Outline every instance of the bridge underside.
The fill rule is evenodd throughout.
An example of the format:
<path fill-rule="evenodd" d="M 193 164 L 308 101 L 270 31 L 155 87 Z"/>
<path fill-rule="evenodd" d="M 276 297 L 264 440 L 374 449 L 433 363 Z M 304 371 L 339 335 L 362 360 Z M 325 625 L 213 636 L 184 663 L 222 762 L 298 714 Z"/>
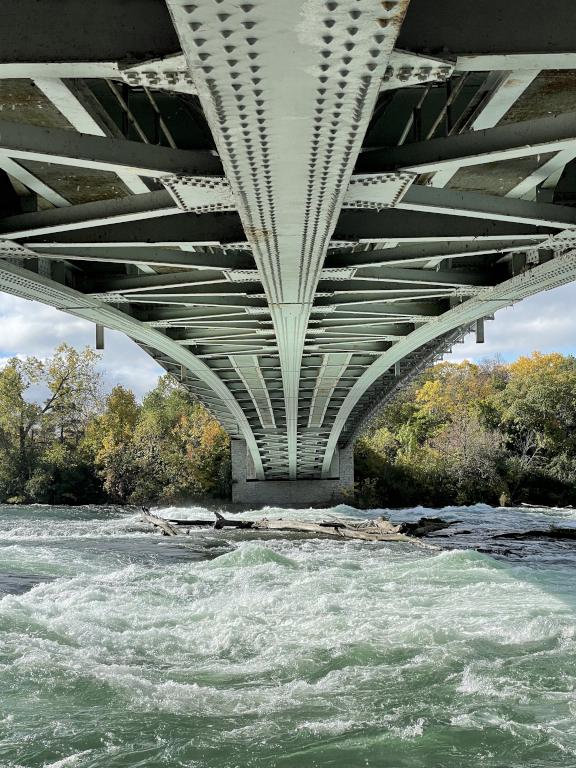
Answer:
<path fill-rule="evenodd" d="M 572 32 L 576 13 L 570 0 L 535 0 L 528 15 L 522 0 L 448 0 L 439 5 L 422 0 L 218 0 L 20 0 L 4 13 L 0 34 L 0 290 L 40 301 L 128 334 L 209 408 L 232 436 L 236 500 L 275 503 L 327 502 L 353 483 L 352 442 L 379 408 L 421 369 L 438 358 L 473 328 L 482 342 L 485 322 L 501 307 L 576 278 L 576 40 Z"/>

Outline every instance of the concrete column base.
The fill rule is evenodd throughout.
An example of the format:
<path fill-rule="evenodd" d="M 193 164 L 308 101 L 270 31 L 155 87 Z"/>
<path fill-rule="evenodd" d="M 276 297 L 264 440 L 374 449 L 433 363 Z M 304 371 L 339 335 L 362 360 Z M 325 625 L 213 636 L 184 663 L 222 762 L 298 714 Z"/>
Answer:
<path fill-rule="evenodd" d="M 247 454 L 246 445 L 243 440 L 231 440 L 232 468 L 232 502 L 258 506 L 276 506 L 289 508 L 294 506 L 321 505 L 329 506 L 350 499 L 354 486 L 353 445 L 341 449 L 332 464 L 332 474 L 336 476 L 325 479 L 305 480 L 254 480 L 251 462 Z"/>

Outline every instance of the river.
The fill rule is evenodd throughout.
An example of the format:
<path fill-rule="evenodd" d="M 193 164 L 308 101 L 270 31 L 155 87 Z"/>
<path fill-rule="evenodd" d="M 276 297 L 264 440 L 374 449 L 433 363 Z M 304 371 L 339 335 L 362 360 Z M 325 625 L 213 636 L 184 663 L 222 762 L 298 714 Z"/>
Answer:
<path fill-rule="evenodd" d="M 576 767 L 576 555 L 574 542 L 492 542 L 493 533 L 576 523 L 576 513 L 551 510 L 505 510 L 479 506 L 441 510 L 441 516 L 462 522 L 430 539 L 442 547 L 434 552 L 403 543 L 357 543 L 269 533 L 197 530 L 187 539 L 169 539 L 150 532 L 134 512 L 101 507 L 0 507 L 0 767 L 5 768 L 154 768 L 162 766 L 196 768 L 465 768 Z M 341 507 L 328 511 L 282 512 L 293 517 L 324 518 L 329 514 L 377 515 Z M 210 516 L 207 509 L 161 509 L 166 517 Z M 394 520 L 415 519 L 431 510 L 388 511 Z"/>

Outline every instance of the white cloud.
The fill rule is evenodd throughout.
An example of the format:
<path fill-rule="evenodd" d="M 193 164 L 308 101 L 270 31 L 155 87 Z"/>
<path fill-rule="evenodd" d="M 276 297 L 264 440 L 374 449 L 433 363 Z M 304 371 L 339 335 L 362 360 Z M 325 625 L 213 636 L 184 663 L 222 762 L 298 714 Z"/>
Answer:
<path fill-rule="evenodd" d="M 78 349 L 95 345 L 95 330 L 93 324 L 42 304 L 0 293 L 0 363 L 10 357 L 32 355 L 41 358 L 47 358 L 59 344 L 65 342 Z M 122 333 L 105 330 L 105 347 L 100 364 L 107 390 L 116 384 L 122 384 L 132 389 L 139 398 L 153 387 L 164 370 L 131 340 Z"/>
<path fill-rule="evenodd" d="M 478 360 L 499 354 L 506 360 L 512 360 L 522 355 L 528 355 L 535 351 L 546 353 L 556 351 L 566 354 L 576 354 L 576 283 L 568 285 L 538 294 L 517 304 L 496 313 L 494 321 L 485 322 L 485 344 L 476 344 L 473 334 L 467 337 L 464 343 L 453 348 L 453 353 L 444 358 L 454 362 L 465 359 Z"/>

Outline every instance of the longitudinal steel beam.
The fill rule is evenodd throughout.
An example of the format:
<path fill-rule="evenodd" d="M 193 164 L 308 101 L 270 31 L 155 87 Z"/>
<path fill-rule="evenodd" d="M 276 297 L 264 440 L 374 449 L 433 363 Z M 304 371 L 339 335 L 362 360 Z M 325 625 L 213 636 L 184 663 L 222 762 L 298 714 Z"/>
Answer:
<path fill-rule="evenodd" d="M 427 270 L 412 268 L 408 269 L 383 266 L 384 267 L 364 268 L 357 270 L 355 278 L 345 283 L 345 291 L 351 291 L 355 285 L 362 291 L 362 284 L 374 285 L 375 281 L 384 281 L 399 284 L 434 286 L 450 286 L 456 288 L 470 286 L 484 286 L 492 284 L 493 278 L 486 272 L 463 272 L 456 270 L 437 271 L 432 269 Z"/>
<path fill-rule="evenodd" d="M 126 172 L 154 178 L 161 178 L 175 174 L 196 175 L 221 173 L 221 166 L 217 158 L 208 151 L 192 150 L 182 150 L 113 138 L 82 134 L 51 128 L 42 128 L 28 124 L 0 121 L 0 153 L 14 159 L 39 161 L 80 168 L 85 168 L 122 173 Z"/>
<path fill-rule="evenodd" d="M 61 260 L 127 264 L 145 264 L 157 267 L 173 267 L 208 270 L 245 270 L 254 268 L 253 258 L 248 254 L 231 251 L 224 253 L 213 253 L 197 251 L 183 251 L 174 249 L 147 247 L 143 248 L 133 247 L 84 248 L 80 246 L 73 248 L 62 246 L 57 252 L 38 244 L 34 249 L 41 257 Z"/>
<path fill-rule="evenodd" d="M 351 175 L 408 2 L 368 0 L 360 4 L 351 0 L 321 4 L 298 1 L 271 0 L 264 4 L 239 4 L 233 0 L 224 0 L 217 4 L 191 4 L 184 0 L 167 0 L 176 28 L 234 195 L 271 309 L 277 337 L 285 390 L 289 476 L 297 476 L 298 385 L 301 361 L 308 318 L 322 264 Z"/>
<path fill-rule="evenodd" d="M 478 72 L 513 71 L 517 75 L 537 68 L 538 71 L 545 70 L 576 70 L 576 51 L 570 52 L 544 53 L 521 53 L 481 54 L 459 55 L 455 65 L 455 71 L 462 72 Z"/>
<path fill-rule="evenodd" d="M 231 317 L 235 318 L 240 317 L 250 318 L 250 315 L 246 314 L 242 308 L 236 309 L 225 307 L 191 307 L 182 308 L 161 308 L 157 307 L 147 310 L 140 309 L 136 314 L 142 321 L 151 323 L 162 322 L 183 321 L 199 319 L 226 318 Z"/>
<path fill-rule="evenodd" d="M 444 56 L 480 55 L 541 54 L 575 52 L 576 45 L 572 31 L 574 8 L 571 0 L 534 0 L 528 6 L 524 0 L 481 0 L 444 0 L 432 9 L 428 0 L 413 0 L 398 38 L 398 48 L 419 52 L 442 51 Z"/>
<path fill-rule="evenodd" d="M 403 245 L 392 248 L 329 254 L 324 265 L 330 268 L 360 268 L 386 266 L 400 266 L 408 264 L 415 264 L 422 265 L 428 263 L 433 264 L 444 260 L 486 255 L 496 253 L 504 253 L 513 249 L 531 248 L 530 240 L 472 240 L 468 242 L 425 243 L 410 245 Z M 533 242 L 543 242 L 545 238 L 541 237 Z"/>
<path fill-rule="evenodd" d="M 457 135 L 366 152 L 361 155 L 357 168 L 358 173 L 378 173 L 394 170 L 402 170 L 417 173 L 426 173 L 452 167 L 458 168 L 542 154 L 575 147 L 576 139 L 576 113 L 567 113 L 553 117 L 548 117 L 507 124 Z"/>
<path fill-rule="evenodd" d="M 424 286 L 424 288 L 433 290 L 438 287 L 485 286 L 492 281 L 483 273 L 440 272 L 433 270 L 407 269 L 396 268 L 383 268 L 379 270 L 373 270 L 371 275 L 361 274 L 352 279 L 345 281 L 334 281 L 322 279 L 319 284 L 322 293 L 368 293 L 385 291 L 389 292 L 394 291 L 401 293 L 405 290 L 415 290 L 414 286 Z"/>
<path fill-rule="evenodd" d="M 159 285 L 152 283 L 145 288 L 141 287 L 123 288 L 119 287 L 125 280 L 106 282 L 94 286 L 102 289 L 94 293 L 108 293 L 111 298 L 116 294 L 127 294 L 131 300 L 141 300 L 160 301 L 171 298 L 179 298 L 184 301 L 202 296 L 211 297 L 245 296 L 262 290 L 260 284 L 233 284 L 219 276 L 213 280 L 204 280 L 199 272 L 196 282 L 192 276 L 188 277 L 184 285 L 176 285 L 172 287 L 165 287 L 166 281 L 164 275 L 145 275 L 140 278 L 133 278 L 136 283 L 141 279 L 150 278 L 154 281 L 158 278 Z M 178 283 L 182 283 L 182 275 L 169 276 L 174 277 Z M 132 282 L 132 278 L 127 278 L 128 285 Z"/>
<path fill-rule="evenodd" d="M 59 249 L 63 246 L 72 247 L 78 245 L 85 248 L 119 247 L 196 246 L 217 246 L 223 243 L 240 243 L 245 237 L 238 215 L 234 213 L 221 213 L 197 215 L 192 213 L 183 213 L 171 218 L 170 227 L 166 227 L 162 221 L 157 219 L 145 219 L 141 221 L 104 225 L 71 231 L 25 238 L 32 248 L 39 246 L 46 248 Z"/>
<path fill-rule="evenodd" d="M 0 32 L 1 60 L 17 64 L 68 62 L 78 64 L 125 61 L 164 56 L 179 51 L 179 43 L 165 5 L 157 0 L 144 0 L 121 2 L 117 0 L 43 0 L 41 5 L 35 0 L 20 0 L 4 7 Z M 98 70 L 91 70 L 91 74 L 77 74 L 83 77 L 104 77 Z"/>
<path fill-rule="evenodd" d="M 338 319 L 338 317 L 327 317 L 321 321 L 316 325 L 311 325 L 308 331 L 308 335 L 313 336 L 315 333 L 350 332 L 354 333 L 381 332 L 388 334 L 403 336 L 415 329 L 412 323 L 398 323 L 385 318 L 381 319 L 374 318 L 365 320 L 351 319 Z"/>
<path fill-rule="evenodd" d="M 371 302 L 362 297 L 352 298 L 343 294 L 330 297 L 318 297 L 316 301 L 316 307 L 346 307 L 346 312 L 351 312 L 350 305 L 354 305 L 354 311 L 358 314 L 367 317 L 371 315 L 376 316 L 387 316 L 404 318 L 429 319 L 442 314 L 443 308 L 436 302 L 423 302 L 410 299 L 402 302 L 383 302 L 381 298 L 373 297 Z"/>
<path fill-rule="evenodd" d="M 481 219 L 470 216 L 443 215 L 439 216 L 433 213 L 415 212 L 392 209 L 382 211 L 366 210 L 343 211 L 339 219 L 336 234 L 337 239 L 357 241 L 374 241 L 391 240 L 399 242 L 412 242 L 473 241 L 480 239 L 509 240 L 525 239 L 530 240 L 544 239 L 556 228 L 552 227 L 538 227 L 522 224 Z"/>
<path fill-rule="evenodd" d="M 234 309 L 245 308 L 252 310 L 267 310 L 268 306 L 264 298 L 240 295 L 216 295 L 192 294 L 177 296 L 157 295 L 153 292 L 142 294 L 131 294 L 129 298 L 130 304 L 136 303 L 154 305 L 166 305 L 172 307 L 179 306 L 183 308 L 196 307 L 208 308 L 215 307 L 222 307 Z M 122 294 L 108 293 L 110 294 L 97 294 L 101 300 L 116 303 L 121 299 Z M 129 300 L 124 296 L 124 302 Z"/>
<path fill-rule="evenodd" d="M 115 291 L 128 294 L 146 291 L 159 291 L 165 289 L 167 293 L 173 289 L 189 288 L 215 284 L 221 288 L 226 289 L 231 288 L 231 293 L 245 293 L 241 285 L 231 284 L 226 280 L 221 271 L 192 270 L 166 273 L 131 276 L 117 276 L 100 278 L 91 286 L 98 291 Z"/>

